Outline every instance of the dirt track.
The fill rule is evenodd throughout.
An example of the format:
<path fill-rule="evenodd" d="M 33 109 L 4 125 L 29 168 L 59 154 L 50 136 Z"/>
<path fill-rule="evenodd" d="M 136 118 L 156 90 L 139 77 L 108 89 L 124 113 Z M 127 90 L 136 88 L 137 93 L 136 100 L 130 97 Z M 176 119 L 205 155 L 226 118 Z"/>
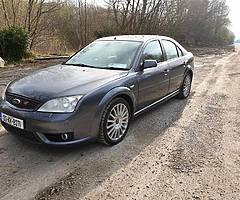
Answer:
<path fill-rule="evenodd" d="M 5 134 L 0 137 L 0 199 L 32 199 L 39 191 L 44 190 L 35 198 L 42 199 L 179 199 L 240 199 L 240 117 L 240 48 L 238 52 L 226 54 L 221 56 L 211 55 L 196 58 L 196 68 L 192 94 L 190 98 L 184 101 L 173 99 L 134 120 L 126 139 L 120 144 L 110 148 L 95 144 L 90 144 L 69 149 L 47 149 L 43 147 L 38 147 L 21 142 L 9 134 Z M 47 191 L 42 189 L 54 183 Z"/>

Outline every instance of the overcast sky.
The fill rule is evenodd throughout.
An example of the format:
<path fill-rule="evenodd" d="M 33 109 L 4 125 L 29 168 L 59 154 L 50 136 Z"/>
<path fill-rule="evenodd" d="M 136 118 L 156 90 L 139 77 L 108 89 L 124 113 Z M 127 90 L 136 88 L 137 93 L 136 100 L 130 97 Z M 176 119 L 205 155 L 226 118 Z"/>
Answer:
<path fill-rule="evenodd" d="M 234 33 L 236 36 L 236 38 L 240 39 L 240 0 L 227 0 L 227 4 L 229 5 L 231 11 L 230 12 L 230 16 L 229 16 L 232 23 L 232 24 L 231 28 Z"/>
<path fill-rule="evenodd" d="M 240 39 L 240 0 L 227 0 L 227 4 L 229 5 L 231 11 L 230 12 L 230 16 L 229 16 L 232 23 L 231 29 L 234 33 L 236 36 L 236 38 Z M 100 5 L 104 4 L 104 0 L 87 0 L 90 4 L 90 2 L 94 2 Z"/>

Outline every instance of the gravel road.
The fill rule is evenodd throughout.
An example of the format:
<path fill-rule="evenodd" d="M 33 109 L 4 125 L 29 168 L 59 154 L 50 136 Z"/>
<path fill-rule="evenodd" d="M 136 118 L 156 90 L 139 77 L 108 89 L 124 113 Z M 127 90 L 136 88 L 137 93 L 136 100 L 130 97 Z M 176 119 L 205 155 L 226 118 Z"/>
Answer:
<path fill-rule="evenodd" d="M 181 100 L 173 99 L 155 108 L 134 120 L 127 136 L 123 142 L 113 147 L 107 147 L 97 144 L 88 144 L 66 149 L 57 149 L 31 145 L 20 141 L 9 134 L 4 133 L 0 138 L 0 199 L 6 200 L 19 199 L 65 199 L 94 199 L 189 199 L 240 199 L 240 117 L 240 48 L 238 47 L 237 52 L 218 55 L 214 54 L 202 55 L 196 58 L 196 68 L 192 94 L 188 100 Z"/>

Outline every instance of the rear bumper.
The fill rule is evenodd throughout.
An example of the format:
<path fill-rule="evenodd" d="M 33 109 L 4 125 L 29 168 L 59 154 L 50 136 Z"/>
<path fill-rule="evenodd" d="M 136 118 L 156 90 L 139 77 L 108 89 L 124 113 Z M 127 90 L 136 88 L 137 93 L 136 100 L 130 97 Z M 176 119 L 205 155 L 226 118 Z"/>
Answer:
<path fill-rule="evenodd" d="M 81 116 L 79 120 L 79 115 L 76 117 L 73 113 L 63 114 L 44 113 L 33 111 L 28 111 L 20 110 L 13 108 L 8 102 L 2 101 L 0 103 L 0 112 L 4 113 L 11 116 L 24 120 L 24 130 L 16 128 L 3 122 L 2 123 L 3 127 L 9 132 L 22 138 L 34 143 L 39 143 L 49 145 L 63 146 L 64 145 L 72 145 L 78 143 L 85 142 L 93 139 L 93 137 L 87 134 L 86 125 L 81 123 Z M 69 138 L 64 140 L 62 137 L 63 134 L 67 134 Z M 84 127 L 82 131 L 81 127 Z"/>

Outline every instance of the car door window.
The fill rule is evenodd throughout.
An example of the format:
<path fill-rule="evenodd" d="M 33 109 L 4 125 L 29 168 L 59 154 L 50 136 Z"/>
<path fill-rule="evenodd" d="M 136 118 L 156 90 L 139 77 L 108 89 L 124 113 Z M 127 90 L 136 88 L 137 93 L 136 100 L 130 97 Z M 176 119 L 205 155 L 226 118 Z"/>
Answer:
<path fill-rule="evenodd" d="M 162 40 L 162 43 L 166 53 L 167 60 L 173 59 L 178 57 L 178 54 L 176 46 L 173 42 L 166 40 Z"/>
<path fill-rule="evenodd" d="M 143 60 L 156 60 L 158 63 L 163 61 L 163 55 L 161 47 L 159 41 L 153 41 L 148 44 L 147 45 L 144 50 L 143 55 Z"/>

